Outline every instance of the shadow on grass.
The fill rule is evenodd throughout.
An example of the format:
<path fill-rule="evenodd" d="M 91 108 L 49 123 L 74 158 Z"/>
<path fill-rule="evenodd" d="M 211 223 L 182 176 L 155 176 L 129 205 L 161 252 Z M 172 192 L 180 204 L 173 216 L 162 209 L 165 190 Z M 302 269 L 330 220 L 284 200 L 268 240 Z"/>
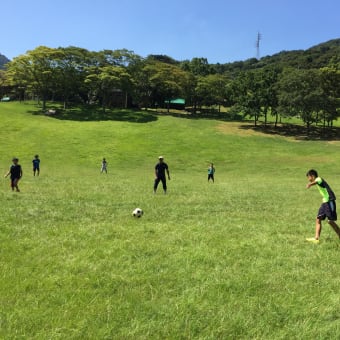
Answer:
<path fill-rule="evenodd" d="M 170 110 L 168 113 L 166 110 L 146 109 L 107 109 L 104 113 L 103 109 L 97 106 L 85 106 L 87 105 L 72 107 L 65 110 L 60 107 L 57 107 L 49 104 L 44 112 L 40 111 L 28 111 L 33 115 L 43 115 L 60 120 L 85 121 L 123 121 L 141 123 L 146 123 L 158 120 L 158 116 L 172 116 L 178 118 L 191 119 L 195 120 L 204 119 L 227 121 L 242 121 L 242 115 L 213 112 L 198 112 L 194 114 L 186 111 Z M 53 111 L 56 113 L 51 114 Z"/>
<path fill-rule="evenodd" d="M 56 114 L 49 115 L 50 118 L 61 120 L 69 120 L 82 122 L 91 121 L 122 121 L 138 123 L 146 123 L 156 121 L 159 116 L 172 116 L 177 118 L 192 119 L 196 120 L 203 119 L 207 119 L 218 120 L 228 122 L 240 122 L 240 129 L 245 130 L 251 130 L 269 135 L 274 135 L 294 138 L 297 140 L 307 140 L 316 141 L 321 140 L 336 141 L 340 141 L 340 127 L 332 127 L 312 126 L 307 130 L 306 126 L 296 124 L 284 123 L 276 126 L 272 123 L 263 124 L 260 121 L 255 127 L 254 122 L 247 124 L 241 114 L 219 112 L 198 112 L 194 114 L 189 112 L 173 110 L 168 111 L 156 110 L 122 109 L 116 109 L 112 110 L 108 109 L 104 112 L 102 108 L 95 106 L 85 106 L 79 106 L 65 110 L 53 107 L 51 108 L 56 110 Z M 40 111 L 36 110 L 29 113 L 36 115 L 47 115 Z"/>
<path fill-rule="evenodd" d="M 48 110 L 44 113 L 36 111 L 29 112 L 35 115 L 45 115 L 53 119 L 64 120 L 77 121 L 81 122 L 100 121 L 122 121 L 138 123 L 146 123 L 158 120 L 157 119 L 157 115 L 151 112 L 139 110 L 127 109 L 118 109 L 112 110 L 108 109 L 104 112 L 102 108 L 91 106 L 84 106 L 80 107 L 70 108 L 65 110 L 58 108 L 55 110 L 55 114 L 49 114 Z"/>
<path fill-rule="evenodd" d="M 216 113 L 218 112 L 208 113 L 206 113 L 198 112 L 194 114 L 194 113 L 179 111 L 178 112 L 174 111 L 164 112 L 166 111 L 156 111 L 154 112 L 158 115 L 168 116 L 172 116 L 177 118 L 181 118 L 197 120 L 201 119 L 212 120 L 217 120 L 221 121 L 232 122 L 239 121 L 239 122 L 243 121 L 243 116 L 240 114 Z"/>
<path fill-rule="evenodd" d="M 309 140 L 314 141 L 323 140 L 336 141 L 340 140 L 340 127 L 328 127 L 312 126 L 307 130 L 306 126 L 286 123 L 275 126 L 274 124 L 260 124 L 256 126 L 253 124 L 243 124 L 238 128 L 245 130 L 251 130 L 270 135 L 276 135 L 286 137 L 292 137 L 298 140 Z"/>

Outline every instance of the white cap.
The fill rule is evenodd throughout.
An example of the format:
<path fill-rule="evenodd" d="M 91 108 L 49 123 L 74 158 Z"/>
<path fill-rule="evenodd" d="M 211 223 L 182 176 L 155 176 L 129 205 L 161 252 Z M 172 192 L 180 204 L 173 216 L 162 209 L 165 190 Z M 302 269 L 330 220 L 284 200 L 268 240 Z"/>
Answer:
<path fill-rule="evenodd" d="M 157 157 L 160 159 L 161 159 L 165 158 L 162 156 Z"/>

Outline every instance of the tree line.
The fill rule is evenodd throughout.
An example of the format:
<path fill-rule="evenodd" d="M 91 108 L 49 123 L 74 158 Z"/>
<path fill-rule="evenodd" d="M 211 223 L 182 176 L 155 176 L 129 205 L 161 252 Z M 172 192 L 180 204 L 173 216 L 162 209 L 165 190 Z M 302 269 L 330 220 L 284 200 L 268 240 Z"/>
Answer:
<path fill-rule="evenodd" d="M 7 64 L 4 70 L 0 70 L 0 96 L 8 95 L 19 100 L 38 98 L 42 103 L 43 110 L 46 110 L 46 102 L 51 100 L 63 102 L 65 110 L 72 103 L 99 104 L 103 110 L 114 107 L 129 108 L 135 107 L 142 108 L 169 107 L 170 100 L 176 98 L 184 98 L 186 102 L 186 109 L 193 114 L 219 112 L 221 115 L 251 117 L 256 125 L 261 118 L 266 124 L 269 115 L 275 117 L 276 125 L 281 117 L 299 117 L 308 128 L 314 123 L 330 127 L 340 114 L 340 54 L 332 52 L 326 60 L 323 54 L 332 49 L 326 44 L 320 47 L 320 53 L 316 53 L 314 48 L 308 55 L 295 52 L 296 58 L 289 61 L 284 51 L 272 58 L 266 57 L 259 60 L 253 58 L 243 62 L 236 62 L 232 64 L 209 64 L 206 58 L 197 58 L 180 62 L 163 55 L 150 55 L 144 58 L 127 49 L 94 52 L 78 47 L 66 47 L 52 48 L 41 46 L 15 58 Z M 221 107 L 228 107 L 227 113 L 221 113 Z M 317 60 L 316 66 L 310 61 Z M 321 51 L 326 45 L 327 51 Z M 337 39 L 335 46 L 340 46 Z"/>

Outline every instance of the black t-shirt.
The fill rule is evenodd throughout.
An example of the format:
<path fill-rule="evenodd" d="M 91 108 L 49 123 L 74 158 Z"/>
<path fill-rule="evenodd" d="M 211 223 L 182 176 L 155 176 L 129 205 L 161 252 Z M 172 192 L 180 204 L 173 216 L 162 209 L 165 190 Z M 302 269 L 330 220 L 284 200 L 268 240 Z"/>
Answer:
<path fill-rule="evenodd" d="M 18 163 L 17 165 L 12 165 L 10 168 L 11 179 L 13 179 L 20 178 L 21 176 L 21 167 Z"/>
<path fill-rule="evenodd" d="M 35 159 L 32 161 L 33 165 L 34 170 L 35 169 L 39 169 L 40 161 L 40 159 Z"/>
<path fill-rule="evenodd" d="M 162 178 L 166 177 L 165 176 L 165 170 L 168 169 L 168 165 L 165 163 L 164 162 L 156 164 L 155 168 L 157 175 L 157 177 Z"/>

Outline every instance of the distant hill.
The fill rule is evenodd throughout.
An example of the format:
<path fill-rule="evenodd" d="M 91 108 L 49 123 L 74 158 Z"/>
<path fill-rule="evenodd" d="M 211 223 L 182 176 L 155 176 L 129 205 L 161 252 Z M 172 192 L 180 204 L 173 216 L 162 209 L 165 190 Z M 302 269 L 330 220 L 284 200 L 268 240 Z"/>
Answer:
<path fill-rule="evenodd" d="M 319 44 L 310 48 L 306 50 L 284 51 L 281 52 L 272 56 L 261 58 L 260 63 L 276 63 L 283 64 L 283 66 L 290 66 L 302 68 L 318 68 L 326 66 L 335 58 L 340 62 L 340 39 L 336 39 L 323 43 Z"/>
<path fill-rule="evenodd" d="M 266 56 L 259 59 L 253 58 L 244 61 L 240 61 L 219 65 L 219 69 L 223 71 L 236 72 L 259 68 L 268 66 L 287 67 L 294 67 L 302 69 L 320 68 L 328 65 L 333 62 L 340 63 L 340 39 L 334 39 L 317 45 L 305 50 L 282 51 L 271 56 Z"/>
<path fill-rule="evenodd" d="M 211 64 L 211 71 L 214 73 L 225 73 L 223 72 L 237 73 L 243 71 L 260 68 L 268 66 L 285 67 L 294 67 L 302 69 L 320 68 L 328 65 L 333 62 L 336 63 L 340 63 L 340 38 L 327 41 L 328 42 L 321 43 L 306 50 L 302 50 L 282 51 L 270 56 L 265 56 L 259 59 L 252 58 L 242 61 L 238 61 L 221 64 L 219 63 L 215 64 Z M 149 55 L 147 59 L 152 59 L 171 64 L 184 63 L 165 55 Z M 4 69 L 4 65 L 10 61 L 8 58 L 0 53 L 0 69 Z"/>
<path fill-rule="evenodd" d="M 0 53 L 0 69 L 3 69 L 5 64 L 9 62 L 10 60 L 5 56 Z"/>

